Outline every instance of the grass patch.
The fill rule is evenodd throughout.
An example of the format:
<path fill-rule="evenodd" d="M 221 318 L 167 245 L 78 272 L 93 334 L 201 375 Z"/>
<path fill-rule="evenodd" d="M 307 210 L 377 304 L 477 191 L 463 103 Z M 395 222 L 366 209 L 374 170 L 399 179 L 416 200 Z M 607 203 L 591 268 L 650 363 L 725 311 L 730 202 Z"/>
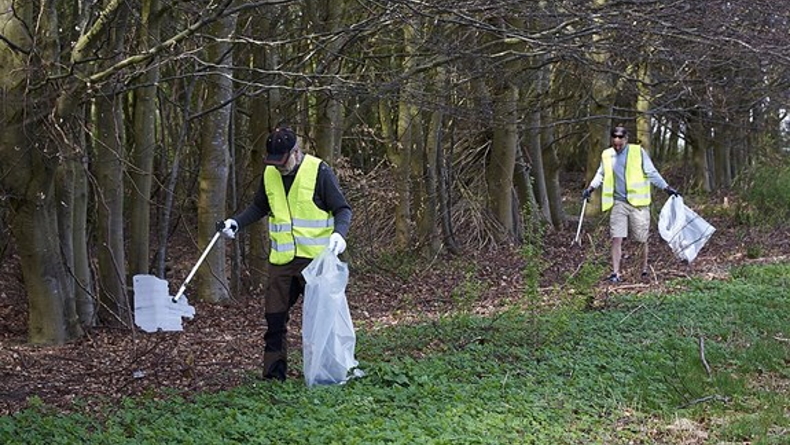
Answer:
<path fill-rule="evenodd" d="M 228 392 L 158 402 L 135 400 L 94 413 L 60 415 L 42 405 L 0 420 L 0 444 L 134 443 L 317 444 L 520 444 L 735 443 L 770 444 L 788 443 L 790 394 L 790 342 L 790 298 L 786 291 L 790 265 L 775 265 L 738 268 L 729 282 L 687 281 L 684 294 L 620 298 L 611 310 L 588 312 L 571 310 L 536 314 L 511 310 L 488 318 L 465 313 L 431 322 L 358 333 L 357 357 L 367 376 L 342 386 L 307 389 L 301 381 L 251 383 Z M 537 345 L 530 325 L 553 330 Z"/>

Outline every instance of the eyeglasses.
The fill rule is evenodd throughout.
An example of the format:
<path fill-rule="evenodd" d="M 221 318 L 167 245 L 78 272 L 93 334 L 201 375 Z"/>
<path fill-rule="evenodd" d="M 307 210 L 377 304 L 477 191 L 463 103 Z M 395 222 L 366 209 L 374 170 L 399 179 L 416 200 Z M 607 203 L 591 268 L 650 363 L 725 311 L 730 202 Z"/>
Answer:
<path fill-rule="evenodd" d="M 621 139 L 625 137 L 625 135 L 623 134 L 612 134 L 612 138 L 617 138 Z"/>

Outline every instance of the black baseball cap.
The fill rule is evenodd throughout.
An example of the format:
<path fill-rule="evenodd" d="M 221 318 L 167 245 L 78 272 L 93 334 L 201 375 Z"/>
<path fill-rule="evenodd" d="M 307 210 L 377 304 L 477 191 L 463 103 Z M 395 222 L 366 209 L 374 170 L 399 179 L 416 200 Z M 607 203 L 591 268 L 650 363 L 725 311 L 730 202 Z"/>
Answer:
<path fill-rule="evenodd" d="M 268 137 L 266 143 L 266 149 L 267 153 L 263 163 L 269 165 L 281 165 L 285 164 L 293 148 L 295 147 L 297 139 L 295 133 L 289 127 L 277 127 Z"/>

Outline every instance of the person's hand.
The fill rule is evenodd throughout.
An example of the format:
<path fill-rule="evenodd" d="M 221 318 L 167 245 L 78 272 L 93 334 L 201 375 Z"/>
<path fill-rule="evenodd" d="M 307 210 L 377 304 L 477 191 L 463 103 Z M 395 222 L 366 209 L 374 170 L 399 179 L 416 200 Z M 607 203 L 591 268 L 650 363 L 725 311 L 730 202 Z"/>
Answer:
<path fill-rule="evenodd" d="M 582 193 L 582 199 L 588 201 L 590 201 L 589 200 L 594 189 L 590 187 L 591 188 L 585 188 Z"/>
<path fill-rule="evenodd" d="M 342 235 L 336 232 L 331 235 L 329 239 L 329 243 L 327 248 L 332 251 L 336 255 L 340 255 L 345 251 L 346 247 L 346 242 Z"/>
<path fill-rule="evenodd" d="M 675 196 L 676 196 L 680 197 L 681 195 L 677 190 L 669 186 L 667 186 L 664 190 L 670 197 Z"/>
<path fill-rule="evenodd" d="M 227 219 L 224 221 L 217 221 L 216 226 L 216 230 L 221 232 L 225 238 L 234 239 L 239 227 L 237 222 L 233 219 Z"/>

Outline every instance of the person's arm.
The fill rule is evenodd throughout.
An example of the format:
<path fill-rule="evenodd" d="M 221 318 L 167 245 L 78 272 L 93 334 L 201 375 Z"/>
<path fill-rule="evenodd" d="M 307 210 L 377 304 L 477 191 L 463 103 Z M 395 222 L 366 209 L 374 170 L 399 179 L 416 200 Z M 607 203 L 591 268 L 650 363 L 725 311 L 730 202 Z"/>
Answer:
<path fill-rule="evenodd" d="M 591 181 L 589 187 L 587 188 L 592 189 L 596 189 L 603 183 L 604 175 L 604 171 L 603 164 L 601 161 L 595 175 Z"/>
<path fill-rule="evenodd" d="M 257 191 L 252 203 L 240 213 L 237 214 L 232 217 L 237 223 L 239 225 L 239 229 L 243 228 L 259 220 L 270 213 L 270 207 L 264 186 L 264 180 L 261 178 L 259 189 Z"/>
<path fill-rule="evenodd" d="M 644 148 L 641 148 L 642 152 L 642 157 L 643 169 L 645 174 L 653 185 L 662 190 L 666 190 L 669 185 L 655 167 L 649 155 Z"/>
<path fill-rule="evenodd" d="M 340 188 L 338 179 L 330 167 L 324 162 L 322 162 L 319 169 L 314 200 L 318 207 L 333 214 L 334 220 L 334 231 L 346 238 L 350 227 L 352 215 L 352 210 Z"/>

